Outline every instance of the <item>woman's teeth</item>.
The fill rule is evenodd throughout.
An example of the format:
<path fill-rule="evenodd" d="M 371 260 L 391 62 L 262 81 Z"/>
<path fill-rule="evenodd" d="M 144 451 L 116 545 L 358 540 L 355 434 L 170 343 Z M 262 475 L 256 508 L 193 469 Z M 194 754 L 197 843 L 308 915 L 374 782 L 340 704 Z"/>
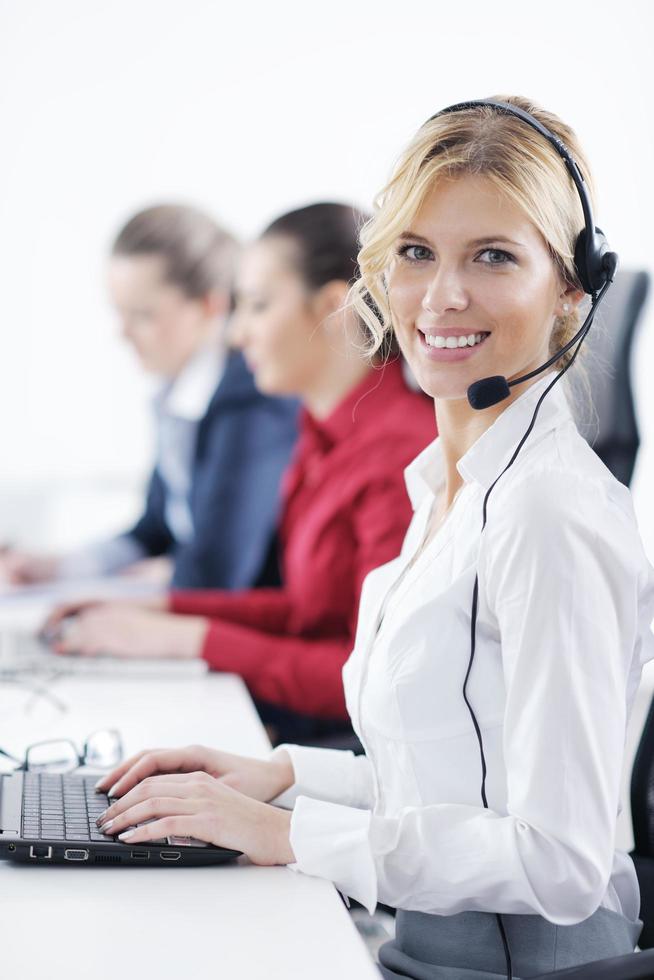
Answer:
<path fill-rule="evenodd" d="M 469 346 L 473 346 L 480 343 L 488 334 L 486 333 L 479 333 L 466 336 L 453 337 L 453 336 L 446 337 L 437 335 L 424 335 L 426 343 L 430 346 L 438 348 L 447 348 L 451 349 Z"/>

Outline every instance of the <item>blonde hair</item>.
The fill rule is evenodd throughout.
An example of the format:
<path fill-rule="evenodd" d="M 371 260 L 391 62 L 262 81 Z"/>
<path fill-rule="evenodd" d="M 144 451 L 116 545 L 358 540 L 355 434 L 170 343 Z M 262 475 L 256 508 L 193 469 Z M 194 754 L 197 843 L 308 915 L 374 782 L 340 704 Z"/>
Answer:
<path fill-rule="evenodd" d="M 373 217 L 363 226 L 360 234 L 361 248 L 358 258 L 361 276 L 351 289 L 348 299 L 372 335 L 370 353 L 377 351 L 392 330 L 392 318 L 386 286 L 385 276 L 397 237 L 408 229 L 436 181 L 466 175 L 484 176 L 525 211 L 541 233 L 564 282 L 581 288 L 574 267 L 574 247 L 578 234 L 584 227 L 584 217 L 578 193 L 559 154 L 543 136 L 518 118 L 488 106 L 477 106 L 432 118 L 423 125 L 400 157 L 389 181 L 375 200 Z M 527 111 L 564 142 L 575 159 L 592 194 L 591 178 L 587 162 L 574 132 L 557 117 L 522 97 L 496 95 L 492 100 L 505 102 Z M 579 328 L 580 313 L 574 308 L 571 313 L 556 320 L 550 343 L 551 354 L 571 339 Z M 575 347 L 556 363 L 558 370 L 566 365 L 574 353 Z"/>

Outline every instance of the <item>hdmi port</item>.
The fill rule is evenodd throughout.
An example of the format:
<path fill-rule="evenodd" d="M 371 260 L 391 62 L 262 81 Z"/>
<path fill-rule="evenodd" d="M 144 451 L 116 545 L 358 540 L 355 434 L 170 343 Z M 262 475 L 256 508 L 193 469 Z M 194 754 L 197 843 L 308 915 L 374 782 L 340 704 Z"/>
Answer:
<path fill-rule="evenodd" d="M 176 861 L 180 859 L 181 855 L 181 851 L 165 850 L 161 850 L 160 855 L 161 859 L 165 861 Z"/>
<path fill-rule="evenodd" d="M 150 856 L 150 852 L 147 850 L 132 850 L 130 855 L 132 859 L 137 860 L 149 860 Z"/>

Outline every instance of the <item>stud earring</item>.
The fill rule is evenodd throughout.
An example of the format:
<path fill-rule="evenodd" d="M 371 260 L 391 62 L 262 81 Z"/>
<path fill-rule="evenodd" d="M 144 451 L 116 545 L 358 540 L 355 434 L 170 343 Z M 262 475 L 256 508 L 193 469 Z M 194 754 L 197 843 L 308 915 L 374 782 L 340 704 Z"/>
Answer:
<path fill-rule="evenodd" d="M 563 310 L 565 314 L 568 314 L 570 310 L 570 306 L 568 303 L 564 303 L 563 306 Z"/>

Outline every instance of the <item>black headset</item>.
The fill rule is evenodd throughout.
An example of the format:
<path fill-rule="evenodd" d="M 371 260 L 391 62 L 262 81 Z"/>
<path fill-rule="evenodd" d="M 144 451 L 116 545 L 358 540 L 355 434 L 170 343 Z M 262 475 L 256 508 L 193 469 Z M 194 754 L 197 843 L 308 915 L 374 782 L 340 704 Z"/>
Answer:
<path fill-rule="evenodd" d="M 503 376 L 495 376 L 478 380 L 469 386 L 467 393 L 468 400 L 473 409 L 482 410 L 498 403 L 510 395 L 511 388 L 545 371 L 577 344 L 574 354 L 540 396 L 529 425 L 508 463 L 487 491 L 484 498 L 482 532 L 486 526 L 488 499 L 497 482 L 513 464 L 534 426 L 542 402 L 552 388 L 573 364 L 581 345 L 592 324 L 595 313 L 613 280 L 618 265 L 618 255 L 611 250 L 603 233 L 594 223 L 590 198 L 582 173 L 563 141 L 531 115 L 519 107 L 508 103 L 489 100 L 475 100 L 455 104 L 445 108 L 430 118 L 425 125 L 441 115 L 485 107 L 500 113 L 517 117 L 542 135 L 555 149 L 562 158 L 578 192 L 581 201 L 585 224 L 576 241 L 574 253 L 574 267 L 579 282 L 585 292 L 591 296 L 591 307 L 581 327 L 572 339 L 539 368 L 510 381 Z M 475 655 L 478 596 L 478 574 L 474 581 L 471 615 L 471 633 L 470 656 L 463 684 L 462 693 L 472 721 L 479 744 L 481 767 L 481 796 L 483 807 L 488 808 L 486 789 L 487 770 L 481 731 L 467 694 L 467 687 Z M 508 980 L 513 978 L 510 949 L 501 914 L 496 915 L 505 955 Z"/>

